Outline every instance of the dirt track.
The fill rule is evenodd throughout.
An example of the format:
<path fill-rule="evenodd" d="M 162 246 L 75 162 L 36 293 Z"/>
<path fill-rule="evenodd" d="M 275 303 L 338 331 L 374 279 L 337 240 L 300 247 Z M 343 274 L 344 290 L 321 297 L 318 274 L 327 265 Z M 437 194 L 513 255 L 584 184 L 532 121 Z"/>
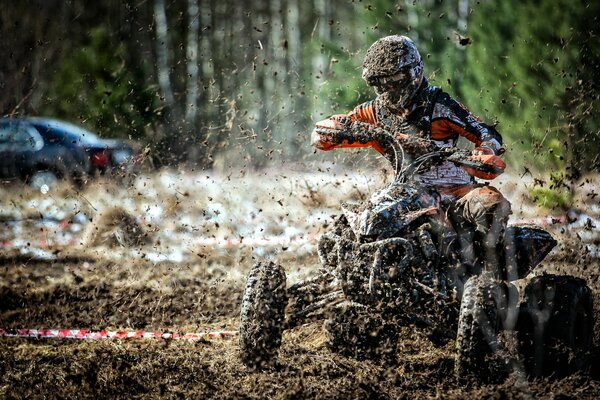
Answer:
<path fill-rule="evenodd" d="M 594 349 L 595 364 L 589 372 L 559 380 L 550 378 L 537 381 L 509 380 L 499 385 L 484 385 L 457 381 L 453 375 L 453 342 L 435 345 L 419 332 L 408 326 L 402 333 L 395 364 L 384 365 L 368 361 L 359 361 L 333 354 L 325 348 L 323 331 L 318 323 L 298 328 L 285 334 L 278 364 L 270 370 L 259 372 L 249 371 L 237 359 L 235 338 L 197 342 L 160 340 L 105 340 L 95 341 L 16 339 L 0 338 L 0 397 L 5 398 L 288 398 L 488 398 L 600 398 L 600 360 L 598 349 Z M 244 276 L 257 257 L 269 256 L 285 265 L 293 280 L 310 273 L 318 261 L 313 249 L 290 245 L 281 245 L 263 249 L 228 246 L 216 251 L 194 251 L 181 261 L 154 261 L 132 256 L 118 249 L 96 249 L 92 252 L 63 250 L 50 260 L 42 261 L 32 255 L 4 251 L 0 264 L 0 328 L 67 328 L 149 330 L 191 332 L 237 328 Z M 572 246 L 562 246 L 545 264 L 546 269 L 586 277 L 595 294 L 597 308 L 600 289 L 598 259 L 586 257 Z M 595 328 L 596 345 L 600 336 L 598 324 Z M 192 205 L 195 200 L 193 193 L 185 201 Z"/>

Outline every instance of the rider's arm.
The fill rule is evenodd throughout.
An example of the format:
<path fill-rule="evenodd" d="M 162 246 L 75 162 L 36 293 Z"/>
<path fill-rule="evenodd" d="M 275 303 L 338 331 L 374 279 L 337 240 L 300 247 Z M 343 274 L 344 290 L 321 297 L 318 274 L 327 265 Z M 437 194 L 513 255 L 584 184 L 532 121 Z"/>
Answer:
<path fill-rule="evenodd" d="M 373 125 L 377 125 L 374 103 L 374 100 L 360 104 L 347 114 L 337 115 L 328 118 L 339 122 L 340 127 L 345 127 L 349 135 L 351 134 L 350 126 L 352 122 L 361 122 Z M 313 133 L 313 146 L 321 150 L 330 150 L 338 148 L 346 148 L 371 147 L 383 155 L 384 152 L 380 144 L 376 141 L 363 141 L 347 139 L 337 142 L 332 141 L 330 137 L 326 137 L 315 130 Z"/>
<path fill-rule="evenodd" d="M 347 116 L 351 121 L 358 121 L 366 123 L 373 125 L 377 125 L 377 122 L 375 110 L 375 102 L 376 101 L 372 100 L 361 104 L 355 107 Z"/>
<path fill-rule="evenodd" d="M 502 138 L 499 132 L 493 127 L 484 123 L 461 104 L 445 93 L 441 93 L 438 99 L 433 111 L 431 128 L 432 132 L 432 139 L 437 140 L 443 140 L 454 139 L 460 136 L 464 137 L 474 143 L 478 150 L 482 152 L 498 153 L 502 146 Z"/>

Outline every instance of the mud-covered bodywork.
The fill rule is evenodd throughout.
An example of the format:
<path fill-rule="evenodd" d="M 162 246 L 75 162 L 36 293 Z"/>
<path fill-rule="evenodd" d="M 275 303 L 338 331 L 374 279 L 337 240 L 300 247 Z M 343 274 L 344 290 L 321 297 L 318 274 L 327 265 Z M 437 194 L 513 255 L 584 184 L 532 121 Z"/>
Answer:
<path fill-rule="evenodd" d="M 360 242 L 378 240 L 396 236 L 405 229 L 423 217 L 436 215 L 439 211 L 438 207 L 439 201 L 438 196 L 425 190 L 420 190 L 407 185 L 393 185 L 383 190 L 375 193 L 364 205 L 350 204 L 342 204 L 342 210 L 354 233 Z"/>

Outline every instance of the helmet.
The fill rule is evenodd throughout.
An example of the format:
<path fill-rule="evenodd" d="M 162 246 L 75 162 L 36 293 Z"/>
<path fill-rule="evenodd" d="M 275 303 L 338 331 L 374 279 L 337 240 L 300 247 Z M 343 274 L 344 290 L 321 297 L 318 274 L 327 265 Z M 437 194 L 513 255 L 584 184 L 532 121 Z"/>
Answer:
<path fill-rule="evenodd" d="M 418 50 L 412 40 L 406 36 L 392 35 L 377 40 L 368 50 L 364 59 L 362 76 L 369 86 L 374 87 L 377 94 L 391 106 L 402 107 L 407 106 L 412 98 L 416 93 L 423 80 L 423 62 Z"/>

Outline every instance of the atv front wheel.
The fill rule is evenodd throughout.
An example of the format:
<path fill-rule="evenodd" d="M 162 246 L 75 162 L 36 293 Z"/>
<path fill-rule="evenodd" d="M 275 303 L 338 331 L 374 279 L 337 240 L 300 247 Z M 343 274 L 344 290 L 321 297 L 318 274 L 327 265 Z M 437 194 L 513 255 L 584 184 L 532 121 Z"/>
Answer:
<path fill-rule="evenodd" d="M 250 368 L 261 368 L 269 365 L 275 358 L 281 343 L 282 332 L 284 328 L 285 310 L 287 304 L 286 281 L 285 273 L 282 267 L 271 262 L 260 262 L 251 269 L 247 279 L 241 306 L 239 336 L 239 349 L 242 362 Z"/>
<path fill-rule="evenodd" d="M 505 284 L 486 276 L 476 276 L 471 278 L 466 282 L 461 303 L 456 343 L 455 372 L 458 378 L 475 378 L 482 381 L 491 381 L 497 379 L 502 379 L 506 376 L 508 360 L 504 360 L 499 355 L 499 335 L 508 311 L 509 297 L 508 289 Z"/>

